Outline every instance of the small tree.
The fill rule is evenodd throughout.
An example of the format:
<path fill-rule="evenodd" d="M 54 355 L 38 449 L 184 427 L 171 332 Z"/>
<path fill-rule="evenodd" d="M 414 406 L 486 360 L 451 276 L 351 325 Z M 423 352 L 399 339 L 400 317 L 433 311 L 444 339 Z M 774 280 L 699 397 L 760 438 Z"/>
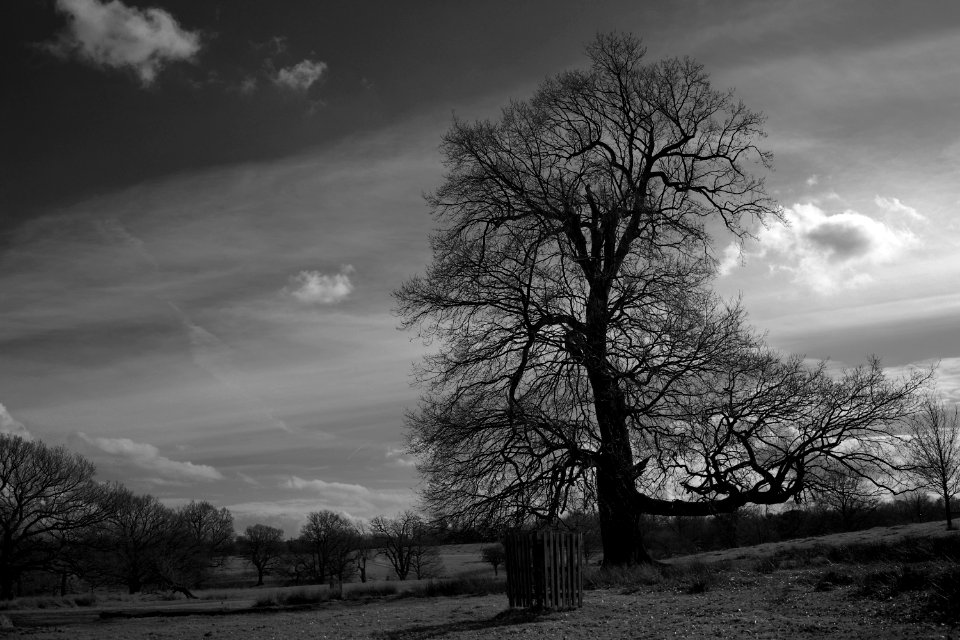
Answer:
<path fill-rule="evenodd" d="M 957 407 L 948 408 L 944 401 L 938 397 L 930 396 L 924 402 L 920 410 L 906 419 L 906 442 L 910 469 L 921 487 L 936 491 L 943 501 L 948 530 L 953 529 L 951 500 L 960 490 L 960 414 Z"/>
<path fill-rule="evenodd" d="M 406 580 L 412 571 L 418 580 L 427 577 L 437 571 L 439 563 L 435 547 L 431 544 L 428 528 L 422 518 L 408 509 L 391 519 L 380 516 L 373 519 L 370 525 L 380 553 L 386 557 L 399 580 Z"/>
<path fill-rule="evenodd" d="M 233 516 L 227 508 L 218 509 L 206 501 L 193 501 L 177 509 L 175 515 L 189 538 L 183 542 L 195 551 L 205 565 L 212 568 L 222 566 L 226 558 L 232 550 L 235 536 Z"/>
<path fill-rule="evenodd" d="M 505 562 L 505 550 L 502 544 L 498 543 L 497 544 L 484 547 L 481 552 L 481 557 L 484 562 L 491 564 L 495 572 L 496 577 L 498 574 L 498 567 Z"/>
<path fill-rule="evenodd" d="M 152 495 L 137 495 L 122 485 L 109 485 L 104 501 L 106 515 L 103 525 L 96 529 L 91 540 L 92 553 L 88 561 L 87 573 L 110 583 L 124 584 L 130 594 L 139 593 L 145 585 L 164 583 L 171 579 L 180 582 L 179 570 L 184 566 L 179 553 L 181 549 L 174 512 Z"/>
<path fill-rule="evenodd" d="M 50 447 L 39 441 L 27 441 L 16 435 L 0 434 L 0 600 L 14 598 L 14 585 L 25 571 L 49 568 L 56 560 L 66 537 L 102 520 L 104 516 L 101 506 L 102 488 L 93 481 L 94 466 L 84 458 L 61 447 Z"/>
<path fill-rule="evenodd" d="M 306 523 L 302 526 L 300 538 L 304 547 L 311 550 L 314 578 L 321 583 L 329 577 L 331 581 L 335 578 L 342 583 L 355 566 L 354 549 L 358 535 L 355 525 L 343 515 L 329 510 L 309 513 Z"/>
<path fill-rule="evenodd" d="M 256 586 L 263 586 L 263 576 L 278 565 L 284 550 L 283 541 L 284 534 L 282 529 L 262 524 L 256 524 L 245 528 L 245 534 L 238 539 L 238 546 L 247 560 L 257 571 L 257 581 Z"/>
<path fill-rule="evenodd" d="M 371 557 L 376 556 L 376 543 L 365 524 L 361 522 L 356 524 L 357 529 L 356 546 L 354 558 L 361 583 L 366 583 L 367 579 L 367 564 Z"/>
<path fill-rule="evenodd" d="M 855 529 L 860 519 L 876 510 L 880 500 L 880 490 L 872 479 L 866 477 L 856 469 L 834 463 L 818 470 L 810 480 L 810 492 L 815 502 L 826 511 L 831 512 L 838 517 L 841 530 L 848 531 Z"/>

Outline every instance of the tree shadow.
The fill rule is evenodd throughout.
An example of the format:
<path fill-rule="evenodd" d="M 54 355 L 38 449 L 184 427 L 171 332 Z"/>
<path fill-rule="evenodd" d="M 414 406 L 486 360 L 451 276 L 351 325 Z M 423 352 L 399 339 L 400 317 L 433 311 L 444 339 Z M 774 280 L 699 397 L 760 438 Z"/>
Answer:
<path fill-rule="evenodd" d="M 421 625 L 385 632 L 378 637 L 384 640 L 423 640 L 431 638 L 443 637 L 448 634 L 465 631 L 476 631 L 493 628 L 533 623 L 550 616 L 555 611 L 539 609 L 507 609 L 487 619 L 479 620 L 469 620 L 433 625 Z"/>

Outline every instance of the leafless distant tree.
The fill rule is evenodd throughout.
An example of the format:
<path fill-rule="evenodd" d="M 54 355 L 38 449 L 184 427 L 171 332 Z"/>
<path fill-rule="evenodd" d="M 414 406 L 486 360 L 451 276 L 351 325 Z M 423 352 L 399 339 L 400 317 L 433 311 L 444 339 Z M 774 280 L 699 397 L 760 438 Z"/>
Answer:
<path fill-rule="evenodd" d="M 808 471 L 819 459 L 882 466 L 885 458 L 867 445 L 850 454 L 849 441 L 880 442 L 889 425 L 909 410 L 914 391 L 926 381 L 922 374 L 903 381 L 888 381 L 876 361 L 838 376 L 769 350 L 747 325 L 740 306 L 720 302 L 709 286 L 716 269 L 711 236 L 720 232 L 743 238 L 752 223 L 775 221 L 781 216 L 755 172 L 769 164 L 770 155 L 759 147 L 765 120 L 726 92 L 713 89 L 702 66 L 687 58 L 648 62 L 640 42 L 630 35 L 600 35 L 587 48 L 591 68 L 566 72 L 545 81 L 530 100 L 510 102 L 496 122 L 454 122 L 441 146 L 449 174 L 429 199 L 439 226 L 431 237 L 433 261 L 424 274 L 405 283 L 395 294 L 404 324 L 439 346 L 417 371 L 423 391 L 419 408 L 408 417 L 411 447 L 427 482 L 423 497 L 433 517 L 483 528 L 557 519 L 573 505 L 594 503 L 600 522 L 605 565 L 652 562 L 642 543 L 642 515 L 699 516 L 733 511 L 744 505 L 782 503 L 803 493 Z"/>
<path fill-rule="evenodd" d="M 105 517 L 100 508 L 103 489 L 93 481 L 95 467 L 84 458 L 61 447 L 50 447 L 39 441 L 27 441 L 16 435 L 0 434 L 0 600 L 14 597 L 14 587 L 23 572 L 49 567 L 56 559 L 65 537 L 100 522 Z"/>
<path fill-rule="evenodd" d="M 238 539 L 238 546 L 246 559 L 257 571 L 258 576 L 256 586 L 263 586 L 263 576 L 277 566 L 281 560 L 284 550 L 283 541 L 284 533 L 282 529 L 262 524 L 255 524 L 246 528 L 244 535 Z"/>
<path fill-rule="evenodd" d="M 335 577 L 342 583 L 355 567 L 355 548 L 358 541 L 358 532 L 354 523 L 341 514 L 328 510 L 308 513 L 307 522 L 302 526 L 300 537 L 304 547 L 310 549 L 315 578 L 319 581 L 324 581 L 329 577 L 332 581 Z"/>
<path fill-rule="evenodd" d="M 357 533 L 355 556 L 354 556 L 356 567 L 361 583 L 367 583 L 367 565 L 370 558 L 376 555 L 376 543 L 369 531 L 369 527 L 363 522 L 356 523 Z"/>
<path fill-rule="evenodd" d="M 905 419 L 908 457 L 912 472 L 922 487 L 938 493 L 944 504 L 944 512 L 948 529 L 953 529 L 951 501 L 960 491 L 960 415 L 956 406 L 950 407 L 940 398 L 931 396 L 924 401 L 921 410 Z"/>
<path fill-rule="evenodd" d="M 811 475 L 809 483 L 810 493 L 816 503 L 825 510 L 834 512 L 839 519 L 841 530 L 848 531 L 856 528 L 857 521 L 867 514 L 876 510 L 880 502 L 881 490 L 871 478 L 866 477 L 854 467 L 833 463 Z"/>
<path fill-rule="evenodd" d="M 123 584 L 130 594 L 138 593 L 149 584 L 160 585 L 169 581 L 179 581 L 179 575 L 173 577 L 173 572 L 181 566 L 178 555 L 180 542 L 175 535 L 176 527 L 175 513 L 152 495 L 139 495 L 117 483 L 109 487 L 103 503 L 107 514 L 102 526 L 97 528 L 92 543 L 93 552 L 88 562 L 88 572 L 108 581 Z"/>
<path fill-rule="evenodd" d="M 232 549 L 235 536 L 233 516 L 227 508 L 217 508 L 206 501 L 193 501 L 176 509 L 176 517 L 188 537 L 182 543 L 199 556 L 204 564 L 212 568 L 221 566 Z"/>
<path fill-rule="evenodd" d="M 504 564 L 506 556 L 504 546 L 499 543 L 492 545 L 488 545 L 481 550 L 481 559 L 492 566 L 495 572 L 495 576 L 498 575 L 498 567 Z"/>
<path fill-rule="evenodd" d="M 379 516 L 372 520 L 370 526 L 380 552 L 389 562 L 399 580 L 406 580 L 412 572 L 417 579 L 428 577 L 439 570 L 440 565 L 435 546 L 431 542 L 427 525 L 419 515 L 409 510 L 401 513 L 392 519 Z"/>

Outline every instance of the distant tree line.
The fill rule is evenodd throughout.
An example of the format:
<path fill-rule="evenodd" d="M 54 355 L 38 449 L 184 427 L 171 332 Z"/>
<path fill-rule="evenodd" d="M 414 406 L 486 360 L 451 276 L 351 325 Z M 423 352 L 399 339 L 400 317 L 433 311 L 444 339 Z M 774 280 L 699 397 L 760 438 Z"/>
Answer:
<path fill-rule="evenodd" d="M 285 539 L 283 529 L 257 523 L 236 536 L 232 513 L 202 500 L 171 508 L 152 495 L 140 495 L 119 484 L 95 481 L 95 466 L 76 452 L 9 434 L 0 434 L 0 600 L 37 592 L 65 594 L 79 586 L 121 588 L 134 595 L 147 588 L 175 591 L 191 597 L 192 591 L 209 583 L 215 571 L 232 556 L 242 558 L 256 573 L 259 586 L 270 573 L 288 583 L 337 585 L 352 580 L 368 581 L 368 563 L 377 556 L 397 580 L 438 576 L 443 570 L 436 548 L 441 544 L 497 541 L 505 532 L 492 528 L 478 528 L 440 518 L 429 521 L 412 510 L 359 523 L 331 510 L 310 512 L 295 539 Z M 642 516 L 640 523 L 645 545 L 655 557 L 755 544 L 870 527 L 946 518 L 950 527 L 960 488 L 960 415 L 940 398 L 931 395 L 903 423 L 901 441 L 890 464 L 899 474 L 882 479 L 855 465 L 824 465 L 807 483 L 807 488 L 791 506 L 747 506 L 725 513 L 702 516 Z M 587 557 L 599 555 L 602 545 L 600 521 L 594 510 L 568 512 L 552 523 L 582 530 Z M 497 570 L 502 560 L 496 548 L 488 548 L 482 558 Z"/>
<path fill-rule="evenodd" d="M 259 586 L 270 573 L 287 582 L 341 584 L 352 579 L 368 580 L 367 561 L 380 554 L 397 580 L 435 576 L 442 570 L 436 551 L 437 531 L 414 511 L 404 511 L 391 518 L 379 515 L 368 524 L 350 520 L 342 514 L 327 510 L 309 513 L 298 537 L 285 540 L 284 530 L 264 524 L 251 525 L 237 536 L 231 511 L 200 500 L 176 507 L 165 506 L 156 496 L 137 494 L 120 484 L 96 481 L 94 465 L 76 452 L 9 434 L 0 434 L 0 600 L 33 593 L 65 593 L 81 588 L 121 588 L 133 595 L 147 589 L 169 590 L 193 597 L 192 590 L 205 586 L 231 556 L 242 558 L 256 573 Z"/>
<path fill-rule="evenodd" d="M 176 508 L 167 507 L 152 495 L 138 495 L 119 484 L 96 482 L 94 466 L 76 452 L 12 435 L 0 434 L 0 599 L 9 599 L 26 591 L 55 590 L 64 595 L 78 578 L 90 586 L 120 585 L 131 593 L 138 593 L 147 585 L 178 591 L 191 596 L 190 589 L 201 586 L 211 570 L 221 565 L 234 546 L 233 518 L 229 511 L 198 500 Z"/>

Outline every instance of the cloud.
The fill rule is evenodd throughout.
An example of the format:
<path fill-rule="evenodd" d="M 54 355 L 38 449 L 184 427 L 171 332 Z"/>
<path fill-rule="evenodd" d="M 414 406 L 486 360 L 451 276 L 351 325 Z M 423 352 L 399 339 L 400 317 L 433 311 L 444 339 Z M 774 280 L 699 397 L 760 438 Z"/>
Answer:
<path fill-rule="evenodd" d="M 355 270 L 351 265 L 344 265 L 337 274 L 328 275 L 315 271 L 304 270 L 292 279 L 292 284 L 285 289 L 291 295 L 301 302 L 307 304 L 330 304 L 338 302 L 346 298 L 353 291 L 354 286 L 349 277 Z"/>
<path fill-rule="evenodd" d="M 809 187 L 815 186 L 819 183 L 819 179 L 818 175 L 814 174 L 805 179 L 806 185 Z"/>
<path fill-rule="evenodd" d="M 386 458 L 391 461 L 396 465 L 402 467 L 412 468 L 416 466 L 416 459 L 406 456 L 406 450 L 401 448 L 388 448 L 386 454 Z"/>
<path fill-rule="evenodd" d="M 873 266 L 895 262 L 908 250 L 921 244 L 919 238 L 909 229 L 902 226 L 896 227 L 852 210 L 830 215 L 814 203 L 798 204 L 784 210 L 787 225 L 775 225 L 761 230 L 756 245 L 744 249 L 743 255 L 747 262 L 765 258 L 772 272 L 784 271 L 792 275 L 794 281 L 826 294 L 857 287 L 871 281 L 869 270 Z M 735 266 L 734 249 L 727 247 L 721 262 L 720 271 L 722 275 L 729 274 Z M 883 200 L 888 210 L 893 209 L 906 213 L 909 208 L 895 199 Z"/>
<path fill-rule="evenodd" d="M 933 367 L 936 371 L 935 382 L 929 389 L 941 395 L 946 402 L 951 404 L 960 405 L 960 357 L 944 357 L 935 359 L 928 359 L 910 363 L 900 366 L 884 368 L 885 373 L 892 377 L 907 377 L 912 373 L 918 371 L 926 371 Z"/>
<path fill-rule="evenodd" d="M 146 443 L 139 443 L 127 438 L 113 438 L 91 437 L 81 431 L 76 434 L 82 441 L 100 451 L 120 460 L 127 462 L 138 468 L 156 473 L 163 477 L 181 480 L 192 480 L 209 481 L 223 479 L 223 475 L 212 466 L 195 464 L 190 462 L 175 461 L 160 455 L 158 448 Z"/>
<path fill-rule="evenodd" d="M 32 436 L 23 424 L 15 419 L 11 415 L 4 405 L 0 402 L 0 433 L 14 435 L 18 436 L 25 440 L 32 440 Z"/>
<path fill-rule="evenodd" d="M 57 8 L 69 17 L 68 25 L 57 41 L 48 45 L 48 50 L 63 57 L 75 56 L 96 67 L 129 68 L 135 71 L 144 85 L 152 84 L 161 68 L 168 62 L 192 60 L 201 48 L 199 34 L 182 29 L 172 15 L 159 8 L 140 9 L 128 7 L 118 0 L 102 3 L 98 0 L 57 0 Z"/>
<path fill-rule="evenodd" d="M 411 490 L 382 490 L 374 491 L 364 485 L 325 481 L 320 479 L 306 479 L 296 476 L 289 476 L 279 483 L 280 488 L 304 492 L 315 496 L 306 500 L 315 506 L 307 510 L 329 509 L 346 513 L 354 517 L 369 518 L 379 514 L 395 512 L 411 506 L 416 500 Z M 278 501 L 278 505 L 287 502 L 303 503 L 305 499 L 295 499 L 291 501 Z M 304 514 L 308 511 L 300 511 Z"/>
<path fill-rule="evenodd" d="M 280 86 L 297 91 L 306 91 L 314 84 L 319 81 L 327 69 L 327 64 L 321 61 L 314 61 L 306 59 L 293 66 L 280 69 L 277 74 L 274 80 Z"/>
<path fill-rule="evenodd" d="M 256 91 L 258 84 L 256 77 L 251 76 L 247 76 L 239 83 L 238 89 L 241 94 L 247 96 L 251 95 Z"/>
<path fill-rule="evenodd" d="M 897 198 L 888 198 L 877 195 L 874 200 L 875 204 L 886 212 L 900 216 L 904 216 L 913 221 L 927 221 L 926 217 L 918 212 L 915 208 L 905 205 Z"/>

